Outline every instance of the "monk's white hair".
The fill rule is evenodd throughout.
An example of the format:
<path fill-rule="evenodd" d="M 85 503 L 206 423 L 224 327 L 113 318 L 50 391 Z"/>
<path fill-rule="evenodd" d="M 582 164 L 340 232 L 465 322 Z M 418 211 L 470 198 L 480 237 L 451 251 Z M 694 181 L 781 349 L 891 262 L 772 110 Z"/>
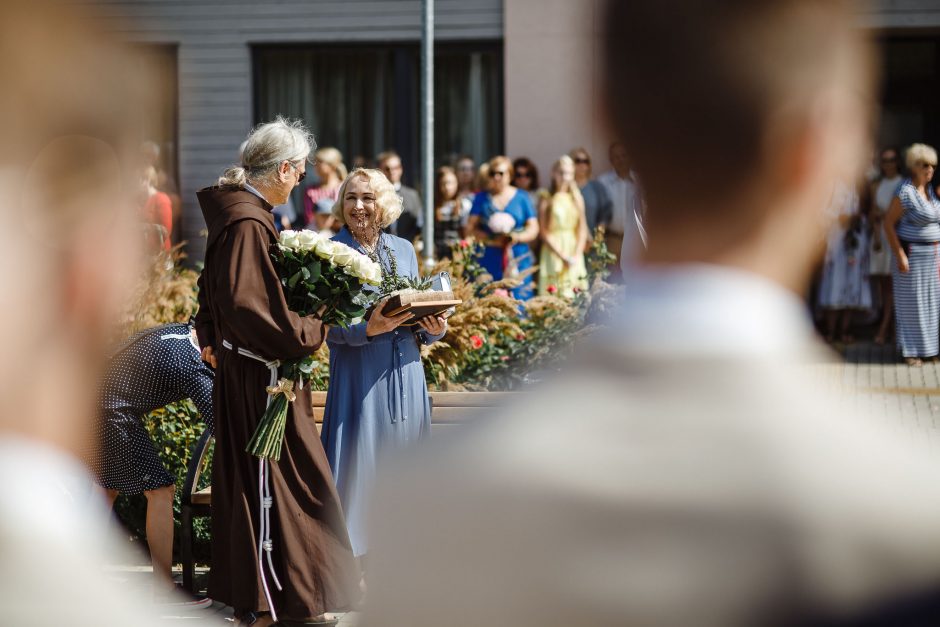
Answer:
<path fill-rule="evenodd" d="M 251 131 L 242 146 L 240 164 L 228 168 L 219 179 L 218 185 L 243 187 L 248 182 L 261 182 L 276 175 L 280 164 L 286 161 L 293 163 L 303 168 L 299 163 L 305 161 L 316 147 L 313 136 L 301 120 L 293 120 L 279 116 L 274 121 L 260 124 Z"/>

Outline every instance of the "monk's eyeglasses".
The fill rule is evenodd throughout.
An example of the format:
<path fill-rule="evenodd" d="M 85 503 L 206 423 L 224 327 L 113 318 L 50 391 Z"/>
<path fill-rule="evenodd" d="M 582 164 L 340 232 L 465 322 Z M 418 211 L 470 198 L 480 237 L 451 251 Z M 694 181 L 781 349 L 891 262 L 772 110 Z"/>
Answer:
<path fill-rule="evenodd" d="M 294 164 L 293 162 L 287 161 L 288 164 L 299 173 L 298 180 L 298 184 L 304 180 L 306 175 L 306 168 L 302 169 Z"/>

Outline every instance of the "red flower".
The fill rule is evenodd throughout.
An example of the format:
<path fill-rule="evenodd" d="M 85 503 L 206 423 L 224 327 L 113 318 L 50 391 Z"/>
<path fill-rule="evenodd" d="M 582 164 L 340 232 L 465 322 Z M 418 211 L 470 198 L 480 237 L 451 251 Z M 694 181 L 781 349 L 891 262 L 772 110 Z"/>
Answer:
<path fill-rule="evenodd" d="M 522 341 L 526 339 L 526 337 L 524 333 L 520 333 L 516 335 L 516 340 L 518 341 Z"/>
<path fill-rule="evenodd" d="M 582 291 L 580 287 L 575 286 L 574 288 L 573 286 L 573 292 L 576 294 L 581 293 L 581 291 Z"/>
<path fill-rule="evenodd" d="M 472 345 L 474 349 L 479 349 L 483 346 L 485 341 L 481 336 L 477 335 L 472 335 L 470 339 Z"/>
<path fill-rule="evenodd" d="M 553 294 L 557 293 L 558 290 L 557 290 L 556 286 L 550 284 L 547 288 L 548 293 Z"/>
<path fill-rule="evenodd" d="M 469 241 L 465 239 L 461 239 L 463 240 L 460 240 L 459 245 L 461 248 L 468 248 L 469 246 Z"/>
<path fill-rule="evenodd" d="M 501 361 L 507 361 L 511 358 L 507 355 L 504 355 L 500 357 Z"/>
<path fill-rule="evenodd" d="M 509 298 L 510 296 L 508 290 L 502 288 L 498 288 L 493 290 L 493 295 L 496 296 L 504 298 Z"/>

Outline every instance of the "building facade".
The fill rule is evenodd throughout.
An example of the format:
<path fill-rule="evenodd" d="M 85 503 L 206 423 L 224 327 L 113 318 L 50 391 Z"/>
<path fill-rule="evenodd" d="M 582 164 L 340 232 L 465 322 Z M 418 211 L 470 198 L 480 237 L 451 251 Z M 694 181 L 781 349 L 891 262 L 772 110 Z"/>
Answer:
<path fill-rule="evenodd" d="M 165 169 L 178 184 L 182 203 L 181 235 L 193 260 L 202 258 L 204 224 L 195 202 L 195 190 L 212 183 L 224 167 L 236 161 L 239 144 L 253 125 L 279 114 L 305 118 L 321 145 L 339 146 L 350 166 L 357 157 L 367 161 L 386 148 L 400 152 L 412 182 L 419 179 L 418 58 L 421 24 L 421 0 L 83 0 L 99 12 L 109 29 L 138 46 L 141 68 L 161 82 L 165 98 L 164 115 L 140 134 L 162 145 Z M 606 153 L 610 138 L 604 123 L 598 74 L 603 0 L 436 0 L 436 91 L 435 158 L 437 166 L 465 153 L 479 160 L 501 152 L 532 157 L 547 182 L 551 162 L 575 146 L 584 146 L 594 157 L 595 172 L 609 168 Z M 940 143 L 940 3 L 936 0 L 881 0 L 865 13 L 861 27 L 876 30 L 884 45 L 884 111 L 878 141 L 901 146 L 916 140 Z"/>

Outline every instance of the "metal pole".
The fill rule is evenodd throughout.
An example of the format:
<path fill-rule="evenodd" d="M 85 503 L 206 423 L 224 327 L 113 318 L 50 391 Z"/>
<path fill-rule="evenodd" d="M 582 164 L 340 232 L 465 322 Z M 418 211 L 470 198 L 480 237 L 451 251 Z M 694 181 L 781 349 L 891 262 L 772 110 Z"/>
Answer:
<path fill-rule="evenodd" d="M 422 78 L 421 87 L 422 102 L 421 119 L 423 144 L 422 149 L 422 174 L 424 201 L 424 221 L 422 234 L 424 267 L 427 272 L 434 264 L 434 226 L 435 219 L 433 202 L 434 192 L 434 27 L 434 0 L 422 0 L 423 15 L 422 24 L 421 69 Z"/>

